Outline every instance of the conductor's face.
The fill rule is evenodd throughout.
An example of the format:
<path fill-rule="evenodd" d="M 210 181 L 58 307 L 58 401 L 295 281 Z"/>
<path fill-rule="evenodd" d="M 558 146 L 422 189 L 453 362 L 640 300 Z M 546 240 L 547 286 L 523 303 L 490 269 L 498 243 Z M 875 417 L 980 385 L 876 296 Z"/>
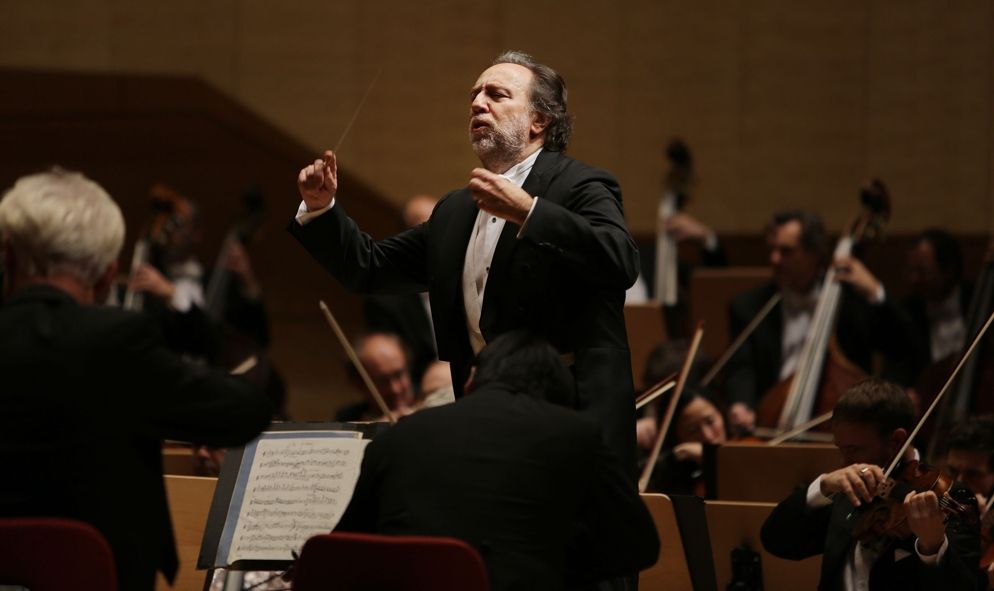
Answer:
<path fill-rule="evenodd" d="M 504 63 L 492 66 L 481 74 L 470 93 L 471 111 L 469 134 L 474 150 L 482 160 L 496 157 L 513 163 L 528 147 L 536 142 L 541 143 L 541 132 L 545 125 L 540 125 L 530 106 L 530 92 L 533 76 L 528 68 L 515 64 Z"/>

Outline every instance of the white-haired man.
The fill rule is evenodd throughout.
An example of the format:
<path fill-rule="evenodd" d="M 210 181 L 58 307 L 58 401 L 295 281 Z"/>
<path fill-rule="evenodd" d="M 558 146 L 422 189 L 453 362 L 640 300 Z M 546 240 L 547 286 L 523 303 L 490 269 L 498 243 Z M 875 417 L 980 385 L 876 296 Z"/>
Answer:
<path fill-rule="evenodd" d="M 156 569 L 173 579 L 177 561 L 161 472 L 160 439 L 195 440 L 217 446 L 237 445 L 252 439 L 268 422 L 272 408 L 268 398 L 247 383 L 184 362 L 164 348 L 161 338 L 147 317 L 92 304 L 103 301 L 115 274 L 124 235 L 124 221 L 118 206 L 100 186 L 78 173 L 56 169 L 19 179 L 0 201 L 0 225 L 6 269 L 4 285 L 5 303 L 0 310 L 0 373 L 6 382 L 0 392 L 0 464 L 8 476 L 0 490 L 0 516 L 60 516 L 88 521 L 105 535 L 114 553 L 120 589 L 153 589 Z"/>

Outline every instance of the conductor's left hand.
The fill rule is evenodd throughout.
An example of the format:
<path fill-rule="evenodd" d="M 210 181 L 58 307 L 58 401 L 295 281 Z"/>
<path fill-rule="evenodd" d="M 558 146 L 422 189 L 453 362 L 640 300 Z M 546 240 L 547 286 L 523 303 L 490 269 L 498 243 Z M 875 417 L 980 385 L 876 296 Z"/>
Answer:
<path fill-rule="evenodd" d="M 534 198 L 525 191 L 506 178 L 482 168 L 475 168 L 471 174 L 471 178 L 468 185 L 474 200 L 480 209 L 497 217 L 522 225 L 527 217 L 533 202 Z"/>

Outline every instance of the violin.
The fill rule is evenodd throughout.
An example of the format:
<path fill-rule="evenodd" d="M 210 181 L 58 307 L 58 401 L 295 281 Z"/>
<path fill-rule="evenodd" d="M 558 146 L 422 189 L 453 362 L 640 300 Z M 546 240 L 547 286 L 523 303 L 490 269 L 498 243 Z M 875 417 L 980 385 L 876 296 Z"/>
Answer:
<path fill-rule="evenodd" d="M 952 477 L 944 471 L 913 460 L 901 464 L 896 476 L 879 485 L 873 502 L 854 511 L 857 520 L 852 530 L 852 536 L 864 544 L 876 544 L 882 541 L 894 541 L 906 538 L 911 535 L 904 504 L 905 497 L 911 492 L 921 493 L 931 491 L 937 496 L 940 510 L 948 517 L 955 517 L 968 524 L 976 523 L 978 518 L 974 503 L 969 503 L 967 498 L 958 499 L 949 493 L 953 483 Z M 971 499 L 972 494 L 966 493 Z"/>
<path fill-rule="evenodd" d="M 841 299 L 842 289 L 834 268 L 830 267 L 825 275 L 824 282 L 800 356 L 795 374 L 776 385 L 761 398 L 757 411 L 757 426 L 774 427 L 784 431 L 794 428 L 815 416 L 830 412 L 838 399 L 848 388 L 865 376 L 862 370 L 846 358 L 834 338 L 834 325 Z M 890 199 L 888 191 L 881 181 L 874 179 L 869 186 L 862 189 L 860 195 L 862 210 L 851 223 L 847 231 L 838 242 L 834 254 L 834 259 L 851 256 L 855 246 L 867 238 L 877 235 L 890 214 Z"/>

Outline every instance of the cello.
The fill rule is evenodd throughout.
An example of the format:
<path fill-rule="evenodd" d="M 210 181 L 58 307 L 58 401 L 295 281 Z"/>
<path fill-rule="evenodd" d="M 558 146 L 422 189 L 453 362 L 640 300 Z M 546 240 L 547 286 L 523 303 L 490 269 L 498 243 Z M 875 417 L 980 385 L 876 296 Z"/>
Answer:
<path fill-rule="evenodd" d="M 764 427 L 775 427 L 782 431 L 797 427 L 812 417 L 830 412 L 843 392 L 864 376 L 861 369 L 845 358 L 833 337 L 835 322 L 841 300 L 842 286 L 837 277 L 837 270 L 831 265 L 825 275 L 819 297 L 794 375 L 776 385 L 763 396 L 757 409 L 757 425 Z M 833 259 L 851 256 L 855 247 L 865 239 L 877 235 L 890 214 L 890 198 L 887 190 L 881 181 L 875 179 L 860 192 L 861 211 L 854 219 L 836 245 Z"/>

